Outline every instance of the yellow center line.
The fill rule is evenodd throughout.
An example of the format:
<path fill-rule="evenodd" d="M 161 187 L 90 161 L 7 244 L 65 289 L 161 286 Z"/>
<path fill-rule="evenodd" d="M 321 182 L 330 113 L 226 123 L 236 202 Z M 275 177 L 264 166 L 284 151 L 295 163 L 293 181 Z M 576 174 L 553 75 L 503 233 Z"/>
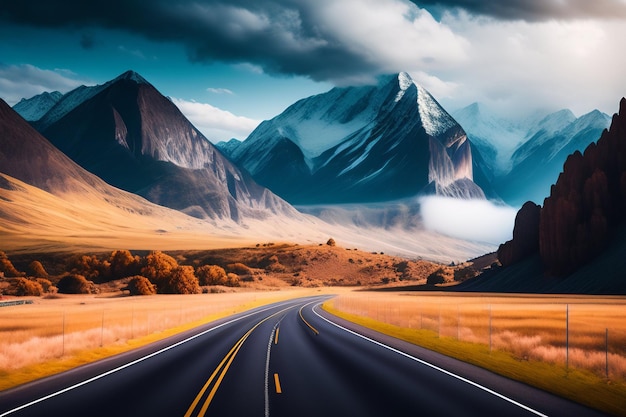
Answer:
<path fill-rule="evenodd" d="M 279 330 L 281 328 L 277 327 L 276 330 L 274 344 L 276 345 L 278 344 Z"/>
<path fill-rule="evenodd" d="M 279 377 L 278 373 L 274 373 L 274 377 L 276 392 L 277 394 L 281 394 L 282 392 L 281 386 L 280 384 Z"/>
<path fill-rule="evenodd" d="M 303 322 L 317 335 L 319 334 L 319 331 L 306 321 L 303 316 L 302 311 L 305 306 L 302 306 L 299 311 L 299 315 Z"/>
<path fill-rule="evenodd" d="M 225 356 L 213 372 L 198 394 L 185 414 L 185 417 L 191 417 L 194 411 L 207 390 L 219 372 L 220 374 L 215 383 L 197 416 L 202 417 L 204 416 L 222 381 L 229 368 L 238 352 L 249 335 L 264 322 L 285 311 L 294 307 L 288 307 L 269 316 L 260 321 L 245 333 L 235 344 Z"/>

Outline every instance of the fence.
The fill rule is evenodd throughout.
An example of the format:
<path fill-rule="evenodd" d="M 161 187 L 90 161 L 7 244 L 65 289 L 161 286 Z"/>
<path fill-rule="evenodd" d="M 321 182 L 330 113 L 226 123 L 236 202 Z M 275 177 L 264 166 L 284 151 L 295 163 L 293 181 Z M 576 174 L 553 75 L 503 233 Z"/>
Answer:
<path fill-rule="evenodd" d="M 431 330 L 441 337 L 448 337 L 467 342 L 478 343 L 488 346 L 490 351 L 496 349 L 510 352 L 521 360 L 536 360 L 589 370 L 608 379 L 626 381 L 626 299 L 617 297 L 499 296 L 490 297 L 443 294 L 385 294 L 368 292 L 342 295 L 334 299 L 334 306 L 339 310 L 368 317 L 378 321 L 406 328 Z"/>

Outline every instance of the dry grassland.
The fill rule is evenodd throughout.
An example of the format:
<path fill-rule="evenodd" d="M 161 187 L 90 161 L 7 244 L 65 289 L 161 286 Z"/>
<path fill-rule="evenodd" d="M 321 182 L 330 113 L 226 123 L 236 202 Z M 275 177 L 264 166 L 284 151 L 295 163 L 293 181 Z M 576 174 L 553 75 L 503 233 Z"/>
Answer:
<path fill-rule="evenodd" d="M 178 328 L 182 330 L 244 310 L 276 301 L 319 293 L 324 290 L 295 290 L 187 295 L 160 295 L 140 297 L 106 297 L 90 295 L 64 295 L 53 298 L 32 298 L 34 304 L 0 307 L 0 390 L 44 376 L 48 373 L 43 368 L 33 372 L 33 367 L 44 368 L 51 362 L 58 362 L 88 353 L 88 361 L 102 358 L 90 352 L 105 347 L 114 347 L 105 351 L 115 353 L 138 347 L 138 340 L 142 338 L 148 343 L 171 334 L 168 330 Z M 54 364 L 51 368 L 56 372 L 63 369 Z"/>
<path fill-rule="evenodd" d="M 599 376 L 614 381 L 626 382 L 626 297 L 562 296 L 510 295 L 473 295 L 446 293 L 400 293 L 354 292 L 336 297 L 332 302 L 336 309 L 403 328 L 431 330 L 441 337 L 446 337 L 487 346 L 492 350 L 511 352 L 517 359 L 539 361 L 590 371 Z"/>

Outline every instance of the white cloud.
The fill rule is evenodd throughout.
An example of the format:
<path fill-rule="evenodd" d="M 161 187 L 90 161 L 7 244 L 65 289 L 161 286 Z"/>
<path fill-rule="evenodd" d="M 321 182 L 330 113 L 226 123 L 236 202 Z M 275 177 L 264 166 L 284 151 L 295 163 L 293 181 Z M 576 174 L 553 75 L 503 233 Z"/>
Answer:
<path fill-rule="evenodd" d="M 210 87 L 206 89 L 208 93 L 209 92 L 215 94 L 226 94 L 231 95 L 235 94 L 230 90 L 226 88 L 216 88 Z"/>
<path fill-rule="evenodd" d="M 472 241 L 481 242 L 497 245 L 511 239 L 517 210 L 509 206 L 498 205 L 486 200 L 464 200 L 433 196 L 420 198 L 419 201 L 424 224 L 427 229 L 453 237 Z"/>
<path fill-rule="evenodd" d="M 171 100 L 180 110 L 207 138 L 213 142 L 226 141 L 234 137 L 241 140 L 245 139 L 258 125 L 260 121 L 241 116 L 238 116 L 228 111 L 223 110 L 206 103 L 202 103 L 175 98 Z"/>
<path fill-rule="evenodd" d="M 58 91 L 65 93 L 83 84 L 94 84 L 83 80 L 76 79 L 75 74 L 68 70 L 60 69 L 51 70 L 43 69 L 37 67 L 29 64 L 15 65 L 5 65 L 0 63 L 0 97 L 6 101 L 9 105 L 13 105 L 18 102 L 23 98 L 28 98 L 46 91 Z"/>
<path fill-rule="evenodd" d="M 482 17 L 473 17 L 463 13 L 454 15 L 445 15 L 442 22 L 469 42 L 467 52 L 468 60 L 459 65 L 437 70 L 435 74 L 441 79 L 452 80 L 459 85 L 452 100 L 444 100 L 443 104 L 456 103 L 463 105 L 478 101 L 505 114 L 516 114 L 541 107 L 553 109 L 569 108 L 579 115 L 596 108 L 611 114 L 617 111 L 619 99 L 626 94 L 626 80 L 621 69 L 626 67 L 626 54 L 621 53 L 621 43 L 626 37 L 626 25 L 619 21 L 583 20 L 530 22 L 520 21 L 503 21 Z"/>
<path fill-rule="evenodd" d="M 435 20 L 427 10 L 420 9 L 410 2 L 399 0 L 346 0 L 338 2 L 333 0 L 326 0 L 316 9 L 317 17 L 328 38 L 335 39 L 356 55 L 363 56 L 377 73 L 388 73 L 404 71 L 413 72 L 432 70 L 444 67 L 458 65 L 467 60 L 467 52 L 468 43 L 463 36 L 456 33 L 448 26 Z"/>

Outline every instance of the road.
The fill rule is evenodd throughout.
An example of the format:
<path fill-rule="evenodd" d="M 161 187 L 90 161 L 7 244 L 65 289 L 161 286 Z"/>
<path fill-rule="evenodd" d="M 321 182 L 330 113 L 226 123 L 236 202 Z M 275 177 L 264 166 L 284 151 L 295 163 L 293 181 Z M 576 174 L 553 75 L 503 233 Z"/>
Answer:
<path fill-rule="evenodd" d="M 280 302 L 233 316 L 149 346 L 14 389 L 0 393 L 0 417 L 9 416 L 107 416 L 300 416 L 488 416 L 596 416 L 600 414 L 571 402 L 452 359 L 348 323 L 323 312 L 319 305 L 326 297 L 319 296 Z"/>

